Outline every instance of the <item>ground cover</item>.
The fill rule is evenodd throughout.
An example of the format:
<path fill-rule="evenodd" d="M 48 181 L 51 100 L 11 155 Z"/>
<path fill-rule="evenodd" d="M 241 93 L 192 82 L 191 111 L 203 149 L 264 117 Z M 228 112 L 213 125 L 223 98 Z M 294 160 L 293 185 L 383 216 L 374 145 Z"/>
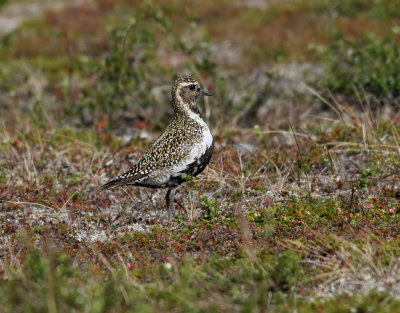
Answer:
<path fill-rule="evenodd" d="M 1 2 L 0 16 L 15 16 L 20 24 L 0 38 L 0 302 L 3 312 L 394 312 L 400 311 L 400 218 L 398 81 L 395 64 L 400 64 L 398 1 L 345 0 L 338 4 L 328 1 L 201 1 L 150 1 L 135 5 L 123 0 L 101 0 L 51 3 L 39 1 L 17 3 Z M 169 88 L 176 75 L 191 73 L 216 95 L 200 105 L 215 137 L 215 154 L 204 173 L 180 187 L 177 197 L 178 215 L 172 224 L 167 223 L 163 191 L 132 187 L 100 192 L 97 187 L 133 164 L 165 126 L 171 115 Z"/>

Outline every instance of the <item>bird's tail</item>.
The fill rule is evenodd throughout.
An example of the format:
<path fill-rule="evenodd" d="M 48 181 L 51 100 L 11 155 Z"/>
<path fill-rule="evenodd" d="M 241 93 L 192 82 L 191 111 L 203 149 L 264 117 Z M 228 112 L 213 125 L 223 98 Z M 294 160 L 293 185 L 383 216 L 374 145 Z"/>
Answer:
<path fill-rule="evenodd" d="M 129 176 L 129 175 L 125 177 L 124 174 L 112 180 L 101 186 L 101 189 L 106 189 L 119 186 L 125 185 L 129 183 L 131 183 L 137 180 L 147 176 L 146 174 L 138 174 Z"/>
<path fill-rule="evenodd" d="M 120 179 L 121 178 L 117 178 L 115 179 L 114 179 L 101 186 L 101 189 L 108 189 L 114 187 L 120 186 L 124 184 L 124 180 Z"/>

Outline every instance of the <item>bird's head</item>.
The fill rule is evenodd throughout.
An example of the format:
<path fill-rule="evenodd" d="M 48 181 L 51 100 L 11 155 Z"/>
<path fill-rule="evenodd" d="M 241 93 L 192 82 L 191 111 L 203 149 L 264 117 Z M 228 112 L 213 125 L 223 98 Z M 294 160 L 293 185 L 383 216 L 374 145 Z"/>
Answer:
<path fill-rule="evenodd" d="M 199 82 L 191 77 L 187 76 L 184 76 L 177 79 L 174 84 L 171 91 L 173 100 L 176 108 L 180 108 L 180 107 L 184 108 L 188 108 L 198 114 L 198 110 L 196 104 L 196 103 L 201 96 L 211 96 L 212 94 L 208 92 L 201 89 Z"/>

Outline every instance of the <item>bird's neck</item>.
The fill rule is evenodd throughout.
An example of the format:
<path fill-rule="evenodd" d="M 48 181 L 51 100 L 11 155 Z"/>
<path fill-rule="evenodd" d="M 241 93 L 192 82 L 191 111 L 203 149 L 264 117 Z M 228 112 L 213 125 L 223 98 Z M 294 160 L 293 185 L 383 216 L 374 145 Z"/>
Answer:
<path fill-rule="evenodd" d="M 195 102 L 186 103 L 182 101 L 178 101 L 180 100 L 178 98 L 174 103 L 174 115 L 176 116 L 183 115 L 186 117 L 198 120 L 200 119 L 203 120 L 203 117 L 201 112 L 198 107 L 196 102 L 194 101 Z"/>

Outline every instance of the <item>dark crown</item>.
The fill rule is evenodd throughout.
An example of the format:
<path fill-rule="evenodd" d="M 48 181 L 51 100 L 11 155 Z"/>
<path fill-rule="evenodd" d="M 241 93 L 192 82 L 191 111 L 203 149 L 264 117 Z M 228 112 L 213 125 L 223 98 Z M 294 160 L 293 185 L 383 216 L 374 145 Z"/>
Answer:
<path fill-rule="evenodd" d="M 189 76 L 184 76 L 177 78 L 173 85 L 171 91 L 172 98 L 175 103 L 176 98 L 176 94 L 178 86 L 183 83 L 196 83 L 197 81 L 193 78 Z"/>

